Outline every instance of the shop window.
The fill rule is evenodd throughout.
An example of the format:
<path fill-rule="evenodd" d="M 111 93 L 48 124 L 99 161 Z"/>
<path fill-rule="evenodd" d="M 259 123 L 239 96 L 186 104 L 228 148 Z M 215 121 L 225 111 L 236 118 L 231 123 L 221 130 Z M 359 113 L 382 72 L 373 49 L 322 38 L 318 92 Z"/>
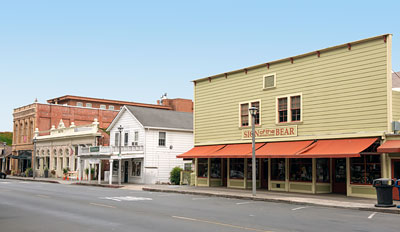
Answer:
<path fill-rule="evenodd" d="M 330 182 L 330 159 L 328 158 L 317 158 L 316 161 L 316 180 L 317 182 L 328 183 Z"/>
<path fill-rule="evenodd" d="M 210 174 L 210 178 L 221 178 L 221 159 L 219 158 L 213 158 L 209 161 L 211 162 L 210 167 L 211 165 Z"/>
<path fill-rule="evenodd" d="M 118 175 L 118 168 L 119 164 L 118 160 L 115 160 L 113 163 L 113 175 L 115 175 L 113 176 Z"/>
<path fill-rule="evenodd" d="M 244 177 L 244 159 L 242 158 L 238 158 L 240 159 L 229 159 L 229 168 L 230 166 L 229 178 L 234 179 L 243 179 Z"/>
<path fill-rule="evenodd" d="M 271 159 L 271 180 L 285 181 L 285 159 L 283 158 L 280 158 L 276 159 Z"/>
<path fill-rule="evenodd" d="M 158 145 L 164 147 L 166 146 L 166 132 L 159 132 L 159 140 Z"/>
<path fill-rule="evenodd" d="M 198 177 L 207 178 L 208 176 L 208 159 L 206 158 L 199 158 L 198 161 Z"/>
<path fill-rule="evenodd" d="M 291 159 L 289 160 L 290 168 L 290 172 L 289 177 L 290 175 L 290 181 L 300 181 L 311 182 L 312 180 L 312 159 L 310 158 L 294 158 L 296 159 Z"/>
<path fill-rule="evenodd" d="M 298 122 L 302 121 L 301 112 L 301 96 L 299 95 L 295 95 L 293 96 L 278 97 L 277 100 L 277 123 Z"/>
<path fill-rule="evenodd" d="M 134 161 L 136 160 L 132 161 L 132 176 L 139 177 L 141 176 L 141 172 L 142 162 L 140 161 Z"/>
<path fill-rule="evenodd" d="M 361 157 L 351 158 L 350 159 L 351 184 L 372 184 L 373 180 L 376 179 L 381 178 L 381 166 L 380 155 L 361 155 Z"/>
<path fill-rule="evenodd" d="M 247 179 L 252 180 L 252 158 L 248 158 L 247 161 Z M 259 159 L 256 159 L 256 178 L 258 181 L 259 177 Z"/>

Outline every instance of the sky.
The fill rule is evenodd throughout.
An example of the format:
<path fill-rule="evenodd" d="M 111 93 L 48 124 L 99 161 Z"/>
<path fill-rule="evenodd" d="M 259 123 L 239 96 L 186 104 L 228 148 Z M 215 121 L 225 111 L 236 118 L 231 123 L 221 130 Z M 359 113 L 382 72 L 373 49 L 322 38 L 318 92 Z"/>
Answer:
<path fill-rule="evenodd" d="M 166 92 L 169 98 L 193 98 L 193 85 L 192 80 L 300 54 L 332 46 L 388 33 L 393 34 L 392 67 L 393 71 L 400 71 L 400 1 L 240 1 L 186 1 L 126 1 L 76 0 L 63 1 L 20 0 L 16 1 L 0 1 L 0 131 L 12 131 L 13 109 L 33 103 L 36 98 L 42 103 L 49 99 L 65 95 L 73 95 L 148 103 L 154 103 Z"/>

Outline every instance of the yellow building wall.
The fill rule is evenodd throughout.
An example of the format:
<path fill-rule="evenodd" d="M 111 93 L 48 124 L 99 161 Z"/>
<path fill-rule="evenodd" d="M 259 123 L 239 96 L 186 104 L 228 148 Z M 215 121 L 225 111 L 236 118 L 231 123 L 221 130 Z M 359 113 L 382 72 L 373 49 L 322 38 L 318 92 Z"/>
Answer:
<path fill-rule="evenodd" d="M 393 109 L 392 118 L 393 121 L 400 121 L 400 91 L 392 91 L 392 105 Z"/>
<path fill-rule="evenodd" d="M 258 139 L 258 141 L 267 141 L 326 138 L 337 136 L 343 137 L 348 136 L 360 137 L 365 136 L 378 136 L 388 129 L 391 99 L 388 89 L 388 65 L 390 61 L 389 50 L 390 42 L 385 43 L 382 37 L 352 44 L 350 51 L 347 47 L 341 47 L 321 52 L 319 59 L 316 54 L 294 59 L 293 65 L 289 59 L 276 63 L 272 63 L 269 69 L 265 66 L 248 70 L 246 75 L 244 70 L 228 75 L 226 79 L 223 74 L 210 80 L 204 79 L 196 81 L 195 90 L 195 110 L 194 114 L 195 136 L 195 145 L 243 142 L 251 142 L 242 138 L 239 123 L 239 103 L 249 101 L 260 100 L 261 122 L 262 127 L 276 127 L 276 102 L 276 97 L 285 95 L 302 94 L 302 122 L 298 124 L 298 136 L 296 137 Z M 263 76 L 272 73 L 276 73 L 276 88 L 263 90 Z M 284 127 L 289 124 L 280 124 Z"/>

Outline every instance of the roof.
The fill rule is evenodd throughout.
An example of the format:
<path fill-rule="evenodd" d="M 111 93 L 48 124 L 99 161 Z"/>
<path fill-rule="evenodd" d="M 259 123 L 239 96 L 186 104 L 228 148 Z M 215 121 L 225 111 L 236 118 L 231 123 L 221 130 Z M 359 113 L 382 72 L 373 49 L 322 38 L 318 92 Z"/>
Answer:
<path fill-rule="evenodd" d="M 171 109 L 171 107 L 170 106 L 166 106 L 153 104 L 141 103 L 125 101 L 115 100 L 106 99 L 87 97 L 77 96 L 69 95 L 65 95 L 63 96 L 47 100 L 48 103 L 51 103 L 55 101 L 55 100 L 59 101 L 72 100 L 91 101 L 95 102 L 113 104 L 125 105 L 142 106 L 155 108 L 166 109 Z"/>
<path fill-rule="evenodd" d="M 4 147 L 1 146 L 0 149 L 0 157 L 7 156 L 11 154 L 12 154 L 12 147 L 10 146 L 6 146 L 5 149 L 5 155 L 3 152 Z"/>
<path fill-rule="evenodd" d="M 400 72 L 393 72 L 392 75 L 392 88 L 400 88 Z"/>
<path fill-rule="evenodd" d="M 360 40 L 347 43 L 318 50 L 298 55 L 281 59 L 264 63 L 261 64 L 248 67 L 219 74 L 193 80 L 195 83 L 199 81 L 207 80 L 211 80 L 212 78 L 221 77 L 225 76 L 226 77 L 230 74 L 238 73 L 243 71 L 247 72 L 249 70 L 267 66 L 285 61 L 289 61 L 294 60 L 298 58 L 304 57 L 317 54 L 319 55 L 320 53 L 340 48 L 345 47 L 347 47 L 352 44 L 357 44 L 372 40 L 378 39 L 379 38 L 383 38 L 384 41 L 386 41 L 387 37 L 393 34 L 385 34 L 377 36 Z"/>
<path fill-rule="evenodd" d="M 136 118 L 144 127 L 163 128 L 175 129 L 188 130 L 193 130 L 193 114 L 191 113 L 174 111 L 161 109 L 150 108 L 146 107 L 130 106 L 124 106 L 129 112 L 133 114 Z"/>

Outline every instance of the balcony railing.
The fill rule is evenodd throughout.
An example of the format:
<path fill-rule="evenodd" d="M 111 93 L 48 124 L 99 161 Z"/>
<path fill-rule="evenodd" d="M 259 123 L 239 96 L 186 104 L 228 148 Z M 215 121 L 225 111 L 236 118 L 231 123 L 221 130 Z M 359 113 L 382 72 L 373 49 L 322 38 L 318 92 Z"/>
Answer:
<path fill-rule="evenodd" d="M 93 146 L 91 147 L 80 147 L 79 155 L 115 155 L 119 154 L 119 147 L 117 146 Z M 145 149 L 144 148 L 141 144 L 137 146 L 121 146 L 121 154 L 129 154 L 141 152 Z"/>

